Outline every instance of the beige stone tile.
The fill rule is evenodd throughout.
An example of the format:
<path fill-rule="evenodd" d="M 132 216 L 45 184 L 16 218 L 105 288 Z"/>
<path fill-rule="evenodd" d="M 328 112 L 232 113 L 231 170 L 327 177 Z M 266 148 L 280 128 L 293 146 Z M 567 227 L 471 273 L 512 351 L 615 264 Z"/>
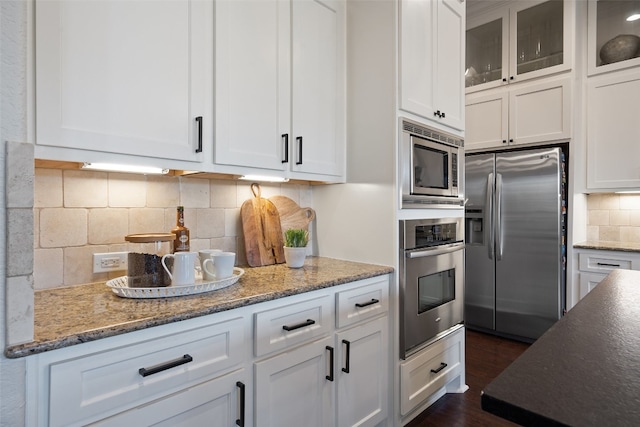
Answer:
<path fill-rule="evenodd" d="M 210 184 L 209 179 L 180 177 L 179 179 L 180 183 L 180 196 L 181 204 L 185 206 L 185 208 L 210 208 Z"/>
<path fill-rule="evenodd" d="M 113 173 L 109 173 L 108 178 L 108 207 L 115 207 L 129 208 L 138 207 L 145 207 L 147 198 L 146 196 L 147 180 L 144 175 Z"/>
<path fill-rule="evenodd" d="M 610 225 L 625 226 L 630 225 L 630 211 L 626 210 L 611 210 L 609 218 Z"/>
<path fill-rule="evenodd" d="M 600 206 L 600 198 L 601 198 L 600 194 L 594 193 L 596 194 L 588 194 L 586 198 L 587 202 L 587 210 L 594 210 L 601 209 Z"/>
<path fill-rule="evenodd" d="M 312 188 L 310 185 L 306 185 L 301 188 L 300 193 L 300 201 L 299 205 L 302 207 L 308 207 L 313 208 L 313 193 Z"/>
<path fill-rule="evenodd" d="M 55 248 L 53 249 L 37 249 L 34 253 L 34 288 L 37 290 L 53 288 L 63 286 L 63 261 L 63 249 L 59 248 Z"/>
<path fill-rule="evenodd" d="M 620 227 L 612 226 L 599 226 L 599 240 L 608 241 L 620 241 Z"/>
<path fill-rule="evenodd" d="M 63 170 L 64 206 L 67 208 L 81 207 L 85 208 L 94 207 L 104 207 L 108 206 L 108 173 L 104 172 L 71 170 Z"/>
<path fill-rule="evenodd" d="M 171 206 L 177 206 L 181 204 L 180 199 L 180 190 L 179 179 L 175 177 L 157 176 L 147 176 L 147 191 L 146 206 L 149 207 L 163 208 Z"/>
<path fill-rule="evenodd" d="M 237 239 L 232 236 L 228 236 L 224 237 L 214 238 L 210 239 L 210 247 L 213 249 L 220 249 L 224 251 L 227 251 L 236 253 L 236 266 L 238 261 L 238 255 L 239 257 L 238 250 Z"/>
<path fill-rule="evenodd" d="M 588 225 L 595 225 L 606 226 L 610 224 L 610 210 L 589 210 L 588 213 Z"/>
<path fill-rule="evenodd" d="M 6 206 L 9 208 L 30 208 L 34 206 L 34 148 L 33 144 L 12 142 L 6 142 L 5 177 L 5 194 Z"/>
<path fill-rule="evenodd" d="M 640 195 L 636 194 L 619 194 L 620 200 L 620 209 L 630 209 L 636 210 L 640 209 Z"/>
<path fill-rule="evenodd" d="M 36 168 L 35 171 L 35 186 L 34 207 L 62 207 L 63 203 L 63 191 L 62 170 Z"/>
<path fill-rule="evenodd" d="M 33 247 L 34 237 L 33 230 L 34 216 L 33 209 L 29 208 L 11 208 L 6 210 L 7 232 L 6 249 L 6 273 L 8 277 L 16 276 L 29 275 L 33 273 Z"/>
<path fill-rule="evenodd" d="M 629 242 L 640 243 L 640 227 L 624 226 L 620 228 L 620 240 L 624 242 Z"/>
<path fill-rule="evenodd" d="M 108 280 L 108 273 L 93 273 L 93 254 L 107 252 L 107 246 L 80 246 L 78 247 L 68 247 L 63 249 L 64 253 L 64 267 L 63 271 L 64 279 L 64 285 L 69 286 Z"/>
<path fill-rule="evenodd" d="M 210 204 L 211 208 L 229 208 L 240 207 L 237 203 L 237 185 L 235 180 L 210 180 L 210 197 L 211 195 Z"/>
<path fill-rule="evenodd" d="M 88 209 L 88 244 L 107 244 L 120 243 L 124 242 L 124 237 L 128 234 L 129 226 L 129 213 L 128 209 L 109 208 L 105 209 Z"/>
<path fill-rule="evenodd" d="M 76 246 L 86 245 L 87 241 L 87 209 L 54 208 L 40 209 L 40 248 L 46 248 Z"/>
<path fill-rule="evenodd" d="M 242 220 L 241 217 L 240 208 L 236 209 L 225 209 L 225 220 L 224 218 L 225 227 L 224 236 L 243 236 Z"/>
<path fill-rule="evenodd" d="M 587 240 L 592 241 L 596 241 L 600 239 L 600 235 L 599 226 L 587 226 Z"/>
<path fill-rule="evenodd" d="M 633 210 L 629 211 L 629 225 L 632 226 L 640 226 L 640 210 Z"/>
<path fill-rule="evenodd" d="M 301 194 L 300 188 L 303 186 L 296 184 L 290 184 L 284 183 L 286 184 L 282 184 L 281 191 L 281 195 L 282 195 L 291 199 L 297 204 L 300 205 L 300 192 Z"/>
<path fill-rule="evenodd" d="M 33 276 L 29 275 L 27 276 L 7 277 L 6 282 L 5 299 L 11 304 L 6 304 L 6 311 L 5 315 L 6 323 L 6 345 L 15 345 L 27 342 L 33 341 L 34 335 L 34 299 Z"/>
<path fill-rule="evenodd" d="M 127 234 L 146 233 L 161 233 L 168 232 L 171 230 L 165 228 L 165 210 L 160 208 L 133 208 L 128 210 L 129 212 L 129 229 Z"/>
<path fill-rule="evenodd" d="M 196 209 L 197 219 L 197 227 L 195 235 L 199 238 L 206 238 L 221 237 L 225 236 L 225 209 Z"/>
<path fill-rule="evenodd" d="M 620 196 L 617 194 L 602 194 L 600 201 L 600 209 L 604 209 L 615 210 L 620 209 Z"/>

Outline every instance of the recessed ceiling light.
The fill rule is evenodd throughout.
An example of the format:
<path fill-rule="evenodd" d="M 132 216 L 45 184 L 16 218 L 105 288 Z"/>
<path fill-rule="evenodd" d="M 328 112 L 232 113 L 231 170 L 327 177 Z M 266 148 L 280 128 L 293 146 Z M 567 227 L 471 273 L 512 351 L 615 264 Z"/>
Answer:
<path fill-rule="evenodd" d="M 635 13 L 626 18 L 626 20 L 630 22 L 633 21 L 640 19 L 640 13 Z"/>

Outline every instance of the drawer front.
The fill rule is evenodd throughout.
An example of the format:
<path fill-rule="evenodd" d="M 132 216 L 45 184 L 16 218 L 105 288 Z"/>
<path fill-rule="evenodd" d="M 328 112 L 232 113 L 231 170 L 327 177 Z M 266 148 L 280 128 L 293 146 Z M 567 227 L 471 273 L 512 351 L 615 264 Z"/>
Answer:
<path fill-rule="evenodd" d="M 50 384 L 49 420 L 51 426 L 61 426 L 82 425 L 164 396 L 216 374 L 220 374 L 244 362 L 243 345 L 246 325 L 241 317 L 221 323 L 194 329 L 137 344 L 51 364 L 49 368 Z"/>
<path fill-rule="evenodd" d="M 611 271 L 615 269 L 625 269 L 630 270 L 640 268 L 638 257 L 633 256 L 633 254 L 624 254 L 614 253 L 610 254 L 604 253 L 579 253 L 579 263 L 581 271 L 585 271 L 608 274 Z"/>
<path fill-rule="evenodd" d="M 437 341 L 404 363 L 400 365 L 401 412 L 403 416 L 421 404 L 437 391 L 462 373 L 464 357 L 464 327 Z"/>
<path fill-rule="evenodd" d="M 355 288 L 336 293 L 336 322 L 337 328 L 342 328 L 387 312 L 388 310 L 388 301 L 389 283 L 388 279 L 381 280 L 377 278 L 367 281 L 368 283 Z"/>
<path fill-rule="evenodd" d="M 254 317 L 255 335 L 255 353 L 258 357 L 266 354 L 285 349 L 297 344 L 305 342 L 328 333 L 332 328 L 332 294 L 311 299 L 282 305 L 276 308 L 255 313 Z"/>

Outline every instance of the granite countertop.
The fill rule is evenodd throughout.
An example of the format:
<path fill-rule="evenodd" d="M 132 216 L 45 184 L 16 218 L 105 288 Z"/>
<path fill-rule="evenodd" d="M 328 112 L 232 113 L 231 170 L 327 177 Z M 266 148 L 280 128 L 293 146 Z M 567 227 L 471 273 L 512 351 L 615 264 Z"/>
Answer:
<path fill-rule="evenodd" d="M 34 341 L 8 347 L 5 351 L 6 358 L 17 358 L 160 325 L 188 319 L 347 283 L 394 272 L 391 267 L 345 261 L 321 257 L 307 257 L 302 268 L 293 270 L 282 264 L 254 268 L 244 267 L 245 273 L 236 284 L 220 290 L 194 295 L 169 298 L 145 299 L 134 299 L 118 297 L 104 282 L 36 291 L 34 305 Z"/>
<path fill-rule="evenodd" d="M 482 409 L 525 426 L 555 425 L 580 426 L 637 425 L 640 421 L 640 332 L 640 271 L 624 270 L 614 270 L 584 298 L 484 389 L 481 397 Z"/>
<path fill-rule="evenodd" d="M 604 250 L 621 251 L 632 252 L 640 252 L 640 243 L 632 242 L 625 242 L 603 241 L 587 241 L 572 245 L 575 248 L 587 249 Z"/>

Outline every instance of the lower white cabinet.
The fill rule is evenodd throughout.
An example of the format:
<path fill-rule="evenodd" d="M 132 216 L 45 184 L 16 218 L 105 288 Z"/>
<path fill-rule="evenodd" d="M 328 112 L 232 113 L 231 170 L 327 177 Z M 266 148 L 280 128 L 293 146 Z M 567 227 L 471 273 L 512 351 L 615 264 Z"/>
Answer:
<path fill-rule="evenodd" d="M 388 418 L 390 366 L 388 300 L 389 275 L 385 275 L 244 307 L 211 315 L 146 329 L 27 357 L 27 381 L 30 395 L 27 405 L 27 426 L 81 426 L 85 425 L 118 426 L 126 425 L 193 426 L 212 425 L 216 427 L 240 426 L 377 426 Z"/>
<path fill-rule="evenodd" d="M 640 253 L 636 252 L 607 250 L 580 249 L 576 249 L 576 253 L 578 257 L 579 279 L 579 298 L 581 299 L 612 271 L 616 269 L 640 270 Z"/>

